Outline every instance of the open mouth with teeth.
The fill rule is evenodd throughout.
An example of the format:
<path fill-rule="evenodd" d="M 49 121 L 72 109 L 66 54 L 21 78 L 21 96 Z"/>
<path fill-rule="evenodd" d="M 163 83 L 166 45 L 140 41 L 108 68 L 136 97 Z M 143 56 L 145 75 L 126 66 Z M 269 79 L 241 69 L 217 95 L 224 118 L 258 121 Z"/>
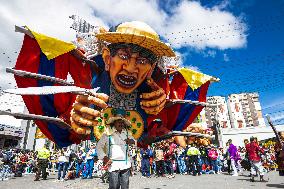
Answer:
<path fill-rule="evenodd" d="M 116 80 L 119 85 L 126 88 L 130 88 L 134 87 L 137 82 L 137 81 L 136 77 L 131 76 L 122 74 L 120 74 L 116 76 Z"/>

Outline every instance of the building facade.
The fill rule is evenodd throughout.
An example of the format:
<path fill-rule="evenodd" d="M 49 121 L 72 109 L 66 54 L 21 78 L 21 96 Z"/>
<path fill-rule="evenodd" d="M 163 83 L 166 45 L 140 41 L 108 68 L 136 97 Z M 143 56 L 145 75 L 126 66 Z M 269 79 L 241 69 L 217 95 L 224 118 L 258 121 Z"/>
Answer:
<path fill-rule="evenodd" d="M 201 123 L 204 128 L 209 128 L 216 129 L 215 135 L 217 135 L 218 142 L 220 146 L 224 146 L 228 139 L 232 139 L 236 145 L 241 145 L 244 139 L 249 139 L 250 136 L 255 136 L 261 139 L 265 139 L 273 136 L 273 133 L 269 127 L 265 127 L 265 122 L 263 117 L 258 93 L 243 93 L 239 94 L 233 94 L 229 95 L 227 101 L 225 97 L 219 96 L 215 96 L 207 97 L 207 103 L 211 104 L 212 106 L 205 107 L 201 113 L 200 112 Z"/>
<path fill-rule="evenodd" d="M 210 96 L 212 97 L 207 97 L 207 103 L 208 103 L 214 106 L 211 106 L 205 107 L 205 115 L 206 119 L 205 121 L 207 125 L 207 127 L 212 127 L 215 123 L 217 124 L 222 128 L 231 128 L 231 125 L 229 117 L 227 105 L 225 97 L 219 96 Z"/>
<path fill-rule="evenodd" d="M 26 121 L 9 116 L 4 115 L 0 115 L 0 149 L 5 148 L 11 148 L 16 147 L 21 148 L 23 147 L 22 140 L 24 138 L 25 134 L 25 127 L 22 125 L 25 125 L 27 121 Z M 25 108 L 24 102 L 22 100 L 21 96 L 6 94 L 4 94 L 0 96 L 0 110 L 8 111 L 13 112 L 24 112 Z"/>
<path fill-rule="evenodd" d="M 262 115 L 261 106 L 259 101 L 259 97 L 258 93 L 243 93 L 239 94 L 233 94 L 229 95 L 228 100 L 228 104 L 229 114 L 231 122 L 232 127 L 234 128 L 255 127 L 264 127 L 265 125 L 264 119 Z"/>

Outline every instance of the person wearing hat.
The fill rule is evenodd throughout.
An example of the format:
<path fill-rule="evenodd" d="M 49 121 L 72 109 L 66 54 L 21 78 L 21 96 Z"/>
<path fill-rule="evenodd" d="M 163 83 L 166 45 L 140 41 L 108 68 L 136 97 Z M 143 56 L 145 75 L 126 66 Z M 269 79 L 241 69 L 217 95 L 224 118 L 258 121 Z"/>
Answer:
<path fill-rule="evenodd" d="M 90 135 L 91 131 L 90 126 L 97 126 L 96 118 L 101 116 L 101 109 L 105 109 L 106 107 L 119 108 L 126 110 L 133 110 L 138 112 L 143 119 L 144 124 L 147 124 L 147 115 L 152 114 L 156 115 L 164 108 L 166 101 L 166 92 L 156 82 L 158 78 L 152 76 L 157 76 L 162 73 L 163 62 L 159 60 L 163 57 L 174 57 L 176 53 L 166 44 L 161 41 L 158 34 L 148 25 L 139 21 L 134 21 L 130 22 L 125 22 L 111 28 L 108 32 L 104 31 L 96 35 L 97 39 L 107 44 L 102 49 L 99 55 L 93 58 L 99 71 L 96 74 L 92 82 L 92 87 L 100 87 L 95 96 L 88 96 L 78 95 L 71 111 L 71 126 L 74 131 L 82 136 Z M 88 106 L 94 103 L 95 109 Z"/>
<path fill-rule="evenodd" d="M 135 144 L 135 141 L 130 132 L 126 129 L 131 126 L 131 122 L 123 117 L 126 115 L 118 114 L 108 119 L 107 123 L 108 125 L 108 131 L 103 134 L 97 144 L 97 148 L 98 158 L 103 160 L 104 164 L 108 166 L 109 176 L 109 189 L 117 189 L 121 187 L 123 189 L 129 188 L 129 180 L 131 164 L 131 158 L 129 154 L 129 145 Z"/>

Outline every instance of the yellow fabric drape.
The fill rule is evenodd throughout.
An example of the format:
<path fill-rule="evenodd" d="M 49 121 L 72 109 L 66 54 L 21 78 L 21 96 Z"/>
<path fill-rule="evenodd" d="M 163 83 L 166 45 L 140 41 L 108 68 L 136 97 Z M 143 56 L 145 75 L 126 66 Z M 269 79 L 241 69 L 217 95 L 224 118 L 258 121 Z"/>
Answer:
<path fill-rule="evenodd" d="M 47 57 L 48 60 L 55 58 L 72 50 L 76 48 L 76 47 L 74 44 L 70 43 L 54 38 L 47 36 L 43 34 L 38 33 L 31 30 L 27 27 L 26 27 L 33 35 L 36 40 L 38 43 L 42 51 Z"/>
<path fill-rule="evenodd" d="M 186 68 L 181 68 L 177 70 L 182 74 L 182 75 L 190 87 L 194 90 L 198 88 L 203 84 L 210 80 L 212 77 L 208 75 Z"/>

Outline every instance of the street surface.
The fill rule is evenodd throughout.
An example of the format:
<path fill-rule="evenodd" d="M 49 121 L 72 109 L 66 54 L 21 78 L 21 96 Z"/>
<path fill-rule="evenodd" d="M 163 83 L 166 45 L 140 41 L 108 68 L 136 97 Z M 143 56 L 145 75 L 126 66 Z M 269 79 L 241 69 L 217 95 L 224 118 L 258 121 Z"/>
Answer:
<path fill-rule="evenodd" d="M 176 175 L 176 177 L 172 179 L 164 178 L 157 178 L 153 177 L 149 179 L 147 178 L 141 178 L 141 175 L 136 175 L 130 178 L 130 189 L 181 189 L 185 188 L 200 189 L 249 189 L 254 188 L 256 189 L 269 188 L 273 189 L 284 188 L 284 182 L 283 177 L 279 177 L 277 172 L 272 171 L 265 176 L 265 180 L 269 178 L 269 181 L 265 183 L 258 182 L 249 182 L 248 172 L 241 176 L 235 177 L 226 174 L 214 175 L 204 175 L 195 177 L 190 175 Z M 52 189 L 56 188 L 61 189 L 107 189 L 109 184 L 102 183 L 100 179 L 98 178 L 82 180 L 83 179 L 78 179 L 66 181 L 57 181 L 56 175 L 49 176 L 48 180 L 42 180 L 37 182 L 33 181 L 35 175 L 26 175 L 19 178 L 13 178 L 7 181 L 0 181 L 0 189 Z"/>

